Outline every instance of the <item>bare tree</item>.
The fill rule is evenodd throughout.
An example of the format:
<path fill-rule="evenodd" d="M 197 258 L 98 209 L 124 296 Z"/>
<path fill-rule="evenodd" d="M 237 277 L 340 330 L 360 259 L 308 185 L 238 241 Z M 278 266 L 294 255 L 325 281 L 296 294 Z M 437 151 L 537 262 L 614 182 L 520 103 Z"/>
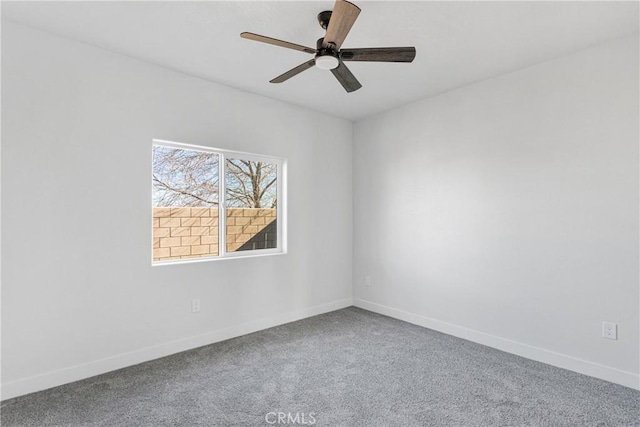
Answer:
<path fill-rule="evenodd" d="M 153 146 L 153 198 L 154 206 L 163 207 L 205 207 L 218 206 L 219 156 L 213 153 L 162 146 Z M 277 204 L 277 164 L 236 159 L 227 159 L 225 173 L 226 201 L 229 207 L 250 208 L 275 208 Z"/>
<path fill-rule="evenodd" d="M 226 200 L 229 205 L 233 207 L 256 208 L 275 208 L 277 204 L 277 168 L 276 164 L 236 159 L 228 159 L 226 171 Z"/>
<path fill-rule="evenodd" d="M 192 150 L 174 148 L 162 146 L 153 146 L 153 200 L 154 206 L 171 207 L 209 207 L 218 205 L 219 158 L 217 154 Z"/>

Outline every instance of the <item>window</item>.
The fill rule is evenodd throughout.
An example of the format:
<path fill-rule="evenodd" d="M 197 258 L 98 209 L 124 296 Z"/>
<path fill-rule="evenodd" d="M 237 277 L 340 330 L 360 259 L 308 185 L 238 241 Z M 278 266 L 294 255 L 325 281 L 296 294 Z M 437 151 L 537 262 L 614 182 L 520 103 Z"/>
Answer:
<path fill-rule="evenodd" d="M 285 245 L 284 238 L 284 159 L 208 148 L 155 140 L 153 146 L 152 177 L 153 264 L 199 259 L 213 259 L 279 253 L 283 253 Z"/>
<path fill-rule="evenodd" d="M 277 248 L 277 205 L 278 193 L 277 188 L 278 164 L 270 162 L 246 160 L 236 157 L 226 159 L 225 180 L 226 218 L 226 251 L 231 252 Z"/>

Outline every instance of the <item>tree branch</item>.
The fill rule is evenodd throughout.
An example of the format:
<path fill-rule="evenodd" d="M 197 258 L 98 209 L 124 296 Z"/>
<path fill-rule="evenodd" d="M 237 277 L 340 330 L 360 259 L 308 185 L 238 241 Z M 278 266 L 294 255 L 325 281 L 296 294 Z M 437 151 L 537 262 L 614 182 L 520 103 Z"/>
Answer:
<path fill-rule="evenodd" d="M 191 193 L 178 189 L 172 187 L 160 180 L 154 175 L 153 178 L 154 181 L 163 187 L 168 190 L 188 196 L 205 203 L 216 205 L 218 204 L 218 201 L 211 201 L 203 198 L 192 193 Z"/>

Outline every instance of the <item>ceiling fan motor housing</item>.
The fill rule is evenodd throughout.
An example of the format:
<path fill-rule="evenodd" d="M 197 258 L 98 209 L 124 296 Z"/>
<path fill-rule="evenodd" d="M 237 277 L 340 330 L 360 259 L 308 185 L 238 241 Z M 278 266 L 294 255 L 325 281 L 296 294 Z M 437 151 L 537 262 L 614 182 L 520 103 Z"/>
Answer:
<path fill-rule="evenodd" d="M 333 43 L 329 42 L 329 47 L 324 48 L 326 47 L 323 46 L 324 40 L 324 38 L 321 38 L 317 40 L 316 46 L 317 52 L 321 54 L 328 53 L 335 53 L 335 48 L 334 50 L 335 45 Z"/>
<path fill-rule="evenodd" d="M 315 58 L 315 65 L 321 69 L 330 70 L 338 67 L 339 63 L 339 58 L 338 53 L 331 45 L 327 48 L 323 47 L 324 38 L 320 38 L 317 42 L 317 52 Z"/>

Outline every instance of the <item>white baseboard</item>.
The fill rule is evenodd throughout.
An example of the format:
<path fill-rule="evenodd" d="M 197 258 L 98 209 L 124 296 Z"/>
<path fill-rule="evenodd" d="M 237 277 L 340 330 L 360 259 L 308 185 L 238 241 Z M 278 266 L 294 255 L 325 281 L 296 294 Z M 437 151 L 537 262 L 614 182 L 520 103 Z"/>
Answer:
<path fill-rule="evenodd" d="M 640 391 L 640 375 L 562 354 L 514 341 L 460 326 L 364 300 L 355 298 L 353 304 L 357 307 L 451 335 L 530 359 L 583 374 L 618 384 L 635 389 Z"/>
<path fill-rule="evenodd" d="M 13 381 L 2 384 L 1 395 L 2 400 L 15 397 L 69 383 L 130 366 L 195 348 L 233 338 L 309 317 L 345 308 L 354 305 L 351 297 L 329 303 L 298 310 L 269 318 L 241 324 L 231 327 L 131 351 L 106 358 L 34 376 Z"/>

